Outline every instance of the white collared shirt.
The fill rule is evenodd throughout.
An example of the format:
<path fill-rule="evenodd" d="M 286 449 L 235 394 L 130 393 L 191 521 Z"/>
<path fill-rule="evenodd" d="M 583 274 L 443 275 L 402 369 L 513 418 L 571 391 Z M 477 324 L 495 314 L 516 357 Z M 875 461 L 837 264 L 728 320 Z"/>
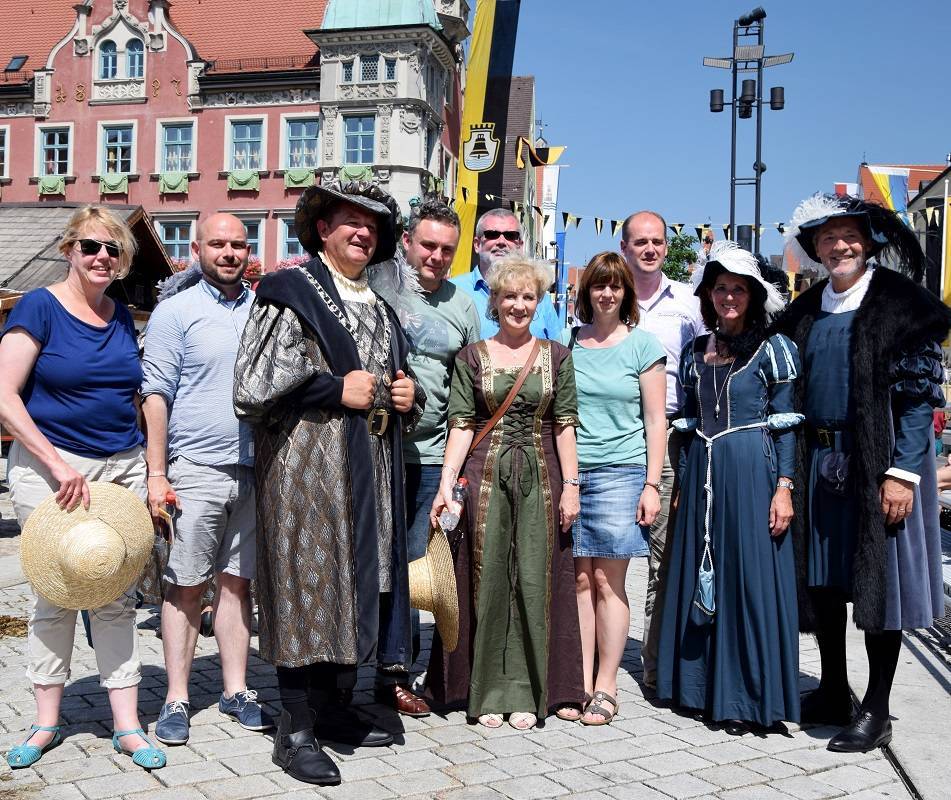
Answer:
<path fill-rule="evenodd" d="M 662 275 L 660 286 L 657 292 L 650 298 L 638 298 L 640 317 L 639 327 L 653 334 L 660 342 L 666 353 L 667 396 L 666 413 L 670 416 L 678 413 L 684 404 L 683 390 L 678 378 L 680 356 L 683 348 L 706 330 L 700 311 L 699 299 L 695 296 L 691 285 L 672 281 L 666 275 Z"/>

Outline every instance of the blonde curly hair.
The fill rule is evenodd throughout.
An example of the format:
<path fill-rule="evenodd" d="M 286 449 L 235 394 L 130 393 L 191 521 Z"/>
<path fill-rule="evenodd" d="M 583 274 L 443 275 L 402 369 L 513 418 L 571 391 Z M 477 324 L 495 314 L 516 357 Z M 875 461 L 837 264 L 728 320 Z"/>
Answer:
<path fill-rule="evenodd" d="M 489 307 L 490 312 L 495 309 L 498 296 L 507 289 L 529 286 L 535 290 L 537 298 L 540 300 L 554 281 L 555 275 L 553 267 L 547 262 L 533 259 L 517 253 L 505 257 L 494 264 L 487 278 L 490 290 Z"/>

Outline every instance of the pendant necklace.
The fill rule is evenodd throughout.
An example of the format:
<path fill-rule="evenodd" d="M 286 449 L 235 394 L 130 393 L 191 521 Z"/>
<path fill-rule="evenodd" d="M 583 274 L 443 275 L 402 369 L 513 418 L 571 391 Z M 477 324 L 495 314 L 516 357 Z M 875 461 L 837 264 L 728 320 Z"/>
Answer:
<path fill-rule="evenodd" d="M 714 353 L 713 370 L 713 385 L 715 396 L 715 408 L 714 406 L 715 417 L 718 421 L 720 413 L 720 400 L 729 380 L 730 375 L 735 364 L 735 358 L 730 362 L 730 366 L 722 386 L 718 390 L 716 380 L 716 358 L 720 356 L 716 349 Z"/>

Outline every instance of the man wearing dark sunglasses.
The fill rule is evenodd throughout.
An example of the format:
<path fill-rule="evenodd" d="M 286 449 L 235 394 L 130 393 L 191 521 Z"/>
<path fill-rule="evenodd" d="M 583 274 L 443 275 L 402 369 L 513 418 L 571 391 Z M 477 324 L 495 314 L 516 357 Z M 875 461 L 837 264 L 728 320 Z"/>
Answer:
<path fill-rule="evenodd" d="M 478 258 L 478 265 L 470 272 L 456 277 L 452 281 L 473 298 L 479 315 L 481 327 L 481 339 L 488 339 L 499 331 L 499 323 L 488 317 L 489 286 L 487 278 L 492 268 L 501 259 L 524 248 L 524 236 L 518 219 L 512 211 L 505 209 L 492 209 L 481 216 L 476 225 L 473 248 Z M 544 293 L 538 305 L 529 329 L 533 335 L 540 338 L 556 339 L 562 327 L 549 295 Z"/>

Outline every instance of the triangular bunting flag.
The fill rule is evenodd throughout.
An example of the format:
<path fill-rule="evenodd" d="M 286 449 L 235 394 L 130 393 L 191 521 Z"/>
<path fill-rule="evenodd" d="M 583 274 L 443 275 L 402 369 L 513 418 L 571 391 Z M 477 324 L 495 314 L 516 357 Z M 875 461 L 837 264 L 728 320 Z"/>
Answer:
<path fill-rule="evenodd" d="M 765 231 L 765 227 L 764 225 L 760 225 L 759 228 L 759 234 L 761 238 L 764 233 Z"/>
<path fill-rule="evenodd" d="M 559 146 L 555 147 L 547 146 L 535 149 L 527 139 L 523 137 L 519 137 L 517 146 L 516 157 L 516 167 L 519 169 L 524 169 L 525 165 L 523 154 L 523 148 L 527 149 L 531 165 L 535 167 L 552 165 L 556 163 L 566 148 L 565 146 Z"/>
<path fill-rule="evenodd" d="M 468 203 L 469 197 L 469 192 L 468 188 L 464 187 L 461 187 L 462 197 L 463 195 L 463 201 L 464 203 Z"/>
<path fill-rule="evenodd" d="M 617 236 L 623 225 L 623 220 L 612 220 L 612 236 Z"/>
<path fill-rule="evenodd" d="M 566 212 L 565 226 L 566 230 L 573 224 L 577 227 L 577 226 L 580 221 L 580 219 L 574 215 Z"/>
<path fill-rule="evenodd" d="M 551 214 L 543 214 L 542 217 L 543 227 L 547 226 L 548 223 L 551 218 Z"/>
<path fill-rule="evenodd" d="M 532 206 L 532 207 L 535 213 L 540 216 L 543 214 L 542 209 L 538 206 L 536 205 Z"/>
<path fill-rule="evenodd" d="M 597 234 L 600 235 L 602 231 L 603 225 L 603 219 L 596 217 L 595 216 L 594 221 L 595 228 Z"/>
<path fill-rule="evenodd" d="M 784 235 L 785 229 L 785 224 L 783 223 L 776 223 L 776 227 L 778 232 L 782 235 Z"/>
<path fill-rule="evenodd" d="M 928 207 L 924 209 L 926 221 L 926 225 L 929 226 L 933 225 L 934 213 L 937 207 Z"/>
<path fill-rule="evenodd" d="M 669 226 L 674 231 L 675 235 L 679 236 L 685 225 L 684 223 L 675 223 Z"/>
<path fill-rule="evenodd" d="M 562 212 L 563 223 L 563 227 L 567 230 L 568 222 L 572 215 L 567 212 Z"/>
<path fill-rule="evenodd" d="M 724 233 L 724 237 L 728 240 L 732 240 L 731 232 L 731 228 L 730 224 L 725 224 L 721 226 Z"/>
<path fill-rule="evenodd" d="M 694 230 L 695 230 L 698 241 L 702 242 L 704 237 L 703 235 L 706 227 L 700 226 L 695 226 Z"/>
<path fill-rule="evenodd" d="M 574 222 L 576 229 L 579 227 L 583 219 L 582 217 L 576 217 Z"/>

